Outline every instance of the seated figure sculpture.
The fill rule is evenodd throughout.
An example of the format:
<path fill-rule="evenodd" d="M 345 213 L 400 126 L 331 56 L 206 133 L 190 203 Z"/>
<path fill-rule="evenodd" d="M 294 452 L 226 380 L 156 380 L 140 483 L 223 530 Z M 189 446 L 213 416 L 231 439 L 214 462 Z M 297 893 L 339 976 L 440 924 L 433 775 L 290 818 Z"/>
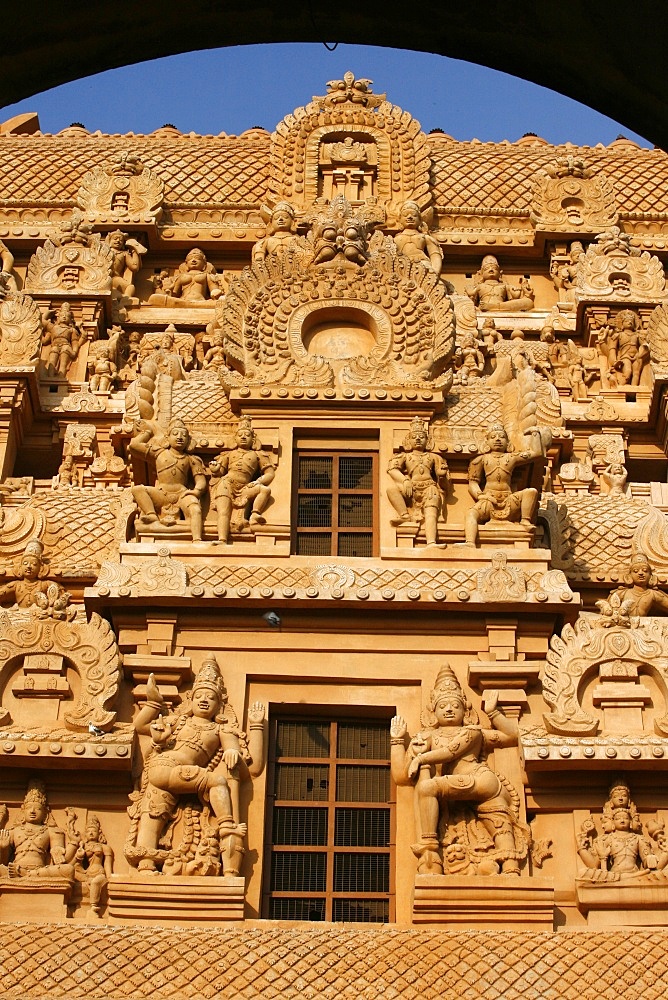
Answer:
<path fill-rule="evenodd" d="M 152 426 L 140 419 L 135 426 L 136 432 L 129 445 L 130 451 L 145 458 L 152 458 L 155 462 L 157 480 L 154 486 L 136 486 L 132 488 L 133 497 L 140 511 L 140 521 L 144 524 L 161 524 L 166 527 L 174 527 L 181 514 L 189 523 L 194 542 L 202 539 L 202 515 L 201 500 L 208 488 L 203 463 L 199 457 L 189 454 L 190 435 L 184 423 L 177 418 L 170 423 L 167 438 L 161 437 L 156 438 Z"/>
<path fill-rule="evenodd" d="M 404 440 L 402 453 L 392 458 L 388 467 L 388 474 L 394 483 L 387 491 L 387 495 L 398 516 L 392 523 L 399 524 L 416 519 L 424 519 L 427 546 L 437 543 L 437 523 L 443 500 L 443 495 L 450 483 L 447 463 L 440 454 L 434 451 L 427 426 L 420 417 L 415 417 L 411 423 L 409 433 Z"/>
<path fill-rule="evenodd" d="M 208 805 L 217 824 L 221 842 L 228 838 L 243 838 L 246 826 L 239 823 L 238 785 L 244 772 L 259 773 L 263 765 L 262 728 L 265 708 L 259 703 L 253 704 L 249 712 L 252 745 L 253 733 L 261 735 L 250 753 L 242 733 L 226 714 L 227 695 L 216 659 L 212 654 L 204 662 L 195 680 L 191 696 L 175 714 L 167 714 L 163 699 L 151 674 L 147 687 L 147 701 L 140 709 L 134 723 L 137 732 L 152 737 L 152 749 L 146 760 L 136 807 L 130 809 L 134 827 L 126 848 L 127 858 L 143 872 L 156 872 L 166 859 L 161 840 L 183 796 L 191 796 Z M 229 868 L 235 862 L 228 858 L 227 875 L 239 873 Z"/>
<path fill-rule="evenodd" d="M 519 466 L 529 463 L 543 454 L 542 436 L 538 428 L 532 429 L 533 443 L 531 448 L 521 452 L 511 452 L 508 436 L 502 424 L 493 424 L 487 431 L 488 452 L 473 459 L 469 465 L 469 491 L 475 502 L 473 507 L 468 511 L 465 530 L 466 544 L 475 546 L 478 535 L 478 526 L 491 520 L 498 522 L 510 522 L 517 521 L 530 528 L 538 503 L 538 492 L 534 487 L 514 491 L 511 484 L 513 471 Z"/>
<path fill-rule="evenodd" d="M 44 786 L 40 780 L 31 780 L 24 798 L 21 821 L 9 829 L 0 831 L 0 878 L 52 880 L 71 880 L 75 877 L 72 862 L 77 846 L 66 844 L 66 835 L 51 818 Z"/>
<path fill-rule="evenodd" d="M 656 587 L 657 580 L 647 557 L 641 552 L 637 552 L 631 559 L 628 570 L 624 577 L 625 585 L 616 589 L 611 593 L 609 601 L 596 602 L 602 615 L 614 618 L 614 609 L 618 607 L 621 615 L 627 618 L 631 616 L 648 616 L 654 613 L 668 613 L 668 596 Z"/>
<path fill-rule="evenodd" d="M 664 829 L 662 823 L 655 821 L 648 823 L 649 836 L 645 833 L 635 805 L 631 800 L 629 785 L 622 779 L 618 779 L 610 786 L 609 797 L 603 809 L 602 822 L 603 835 L 599 835 L 594 822 L 589 818 L 582 825 L 578 842 L 578 854 L 588 868 L 579 878 L 595 882 L 618 882 L 641 877 L 658 878 L 666 877 L 663 873 L 668 866 L 668 853 L 665 849 Z"/>
<path fill-rule="evenodd" d="M 393 777 L 397 784 L 415 783 L 419 839 L 412 849 L 418 858 L 418 874 L 441 874 L 450 872 L 450 860 L 458 872 L 469 874 L 519 874 L 521 860 L 527 855 L 527 838 L 519 823 L 516 792 L 505 779 L 490 768 L 485 761 L 487 753 L 495 748 L 518 746 L 517 724 L 506 718 L 496 705 L 496 697 L 492 692 L 484 708 L 492 723 L 492 730 L 480 725 L 451 668 L 446 665 L 440 670 L 423 717 L 424 728 L 405 746 L 407 727 L 403 718 L 396 716 L 391 723 L 391 764 Z"/>
<path fill-rule="evenodd" d="M 492 255 L 487 255 L 483 260 L 474 287 L 468 293 L 475 305 L 483 311 L 526 311 L 534 308 L 534 294 L 531 286 L 524 277 L 520 278 L 517 286 L 512 285 L 504 280 L 497 259 Z"/>
<path fill-rule="evenodd" d="M 437 240 L 428 233 L 426 225 L 423 220 L 419 206 L 414 201 L 407 201 L 401 206 L 400 217 L 401 230 L 394 238 L 395 245 L 400 252 L 414 261 L 440 274 L 443 261 L 443 252 Z"/>
<path fill-rule="evenodd" d="M 37 594 L 46 594 L 50 582 L 44 578 L 43 552 L 44 548 L 42 543 L 39 539 L 33 538 L 26 544 L 23 554 L 17 562 L 16 568 L 17 578 L 13 581 L 0 586 L 0 604 L 5 606 L 14 604 L 20 608 L 28 608 L 35 604 L 35 598 Z"/>
<path fill-rule="evenodd" d="M 219 541 L 225 543 L 229 541 L 233 509 L 243 512 L 250 507 L 248 524 L 252 526 L 262 522 L 262 512 L 266 509 L 271 496 L 270 485 L 274 478 L 275 472 L 270 456 L 263 451 L 251 425 L 250 418 L 246 417 L 240 421 L 235 437 L 236 447 L 229 451 L 221 453 L 209 466 L 210 471 L 218 478 L 211 488 L 212 505 L 217 510 L 218 532 Z"/>
<path fill-rule="evenodd" d="M 212 264 L 208 262 L 204 253 L 200 248 L 195 247 L 189 251 L 183 263 L 178 267 L 173 276 L 159 276 L 159 283 L 163 289 L 150 296 L 148 305 L 197 307 L 211 304 L 212 300 L 220 298 L 223 293 L 220 283 L 221 277 Z"/>

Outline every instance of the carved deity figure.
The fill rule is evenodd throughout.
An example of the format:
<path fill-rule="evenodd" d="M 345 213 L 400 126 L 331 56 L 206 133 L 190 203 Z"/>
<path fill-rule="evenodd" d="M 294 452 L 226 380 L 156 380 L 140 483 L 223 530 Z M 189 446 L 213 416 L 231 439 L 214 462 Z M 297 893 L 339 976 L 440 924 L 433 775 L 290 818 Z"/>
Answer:
<path fill-rule="evenodd" d="M 657 613 L 668 613 L 668 596 L 656 588 L 657 580 L 653 573 L 648 559 L 642 552 L 638 552 L 631 559 L 628 570 L 624 578 L 625 586 L 618 588 L 611 593 L 609 602 L 597 602 L 603 615 L 608 615 L 607 606 L 615 606 L 619 600 L 620 613 L 625 616 L 647 616 Z"/>
<path fill-rule="evenodd" d="M 261 238 L 254 246 L 252 252 L 252 263 L 258 263 L 277 254 L 297 250 L 301 247 L 302 242 L 296 234 L 296 214 L 294 209 L 288 202 L 279 202 L 273 209 L 267 224 L 265 237 Z"/>
<path fill-rule="evenodd" d="M 449 475 L 447 463 L 441 455 L 433 450 L 434 445 L 425 422 L 419 417 L 415 417 L 411 423 L 410 430 L 402 445 L 402 453 L 392 458 L 388 467 L 388 474 L 394 483 L 387 491 L 387 495 L 398 516 L 392 523 L 399 524 L 414 520 L 424 520 L 427 546 L 437 544 L 437 524 L 444 497 L 449 485 Z"/>
<path fill-rule="evenodd" d="M 270 456 L 263 451 L 252 427 L 250 418 L 245 417 L 240 421 L 235 437 L 236 447 L 219 455 L 209 466 L 210 471 L 217 478 L 211 489 L 212 506 L 217 510 L 218 541 L 225 543 L 229 541 L 232 514 L 235 509 L 246 513 L 250 507 L 248 522 L 252 526 L 263 522 L 262 513 L 266 508 L 271 496 L 270 485 L 275 475 L 275 469 Z"/>
<path fill-rule="evenodd" d="M 43 564 L 43 543 L 38 539 L 34 538 L 27 543 L 23 553 L 16 565 L 17 579 L 0 587 L 0 605 L 6 606 L 14 604 L 20 608 L 27 608 L 33 606 L 37 593 L 46 595 L 49 585 L 49 581 L 45 579 L 46 569 Z"/>
<path fill-rule="evenodd" d="M 129 238 L 127 233 L 117 230 L 107 234 L 106 241 L 114 252 L 112 271 L 112 287 L 121 298 L 131 298 L 135 295 L 134 276 L 139 270 L 141 266 L 141 256 L 147 252 L 146 248 L 136 240 Z"/>
<path fill-rule="evenodd" d="M 89 380 L 89 387 L 92 392 L 109 392 L 113 387 L 114 382 L 118 374 L 118 370 L 116 365 L 112 359 L 112 352 L 110 347 L 103 346 L 99 350 L 97 355 L 92 364 L 92 373 Z"/>
<path fill-rule="evenodd" d="M 17 293 L 18 288 L 13 271 L 14 261 L 14 256 L 4 242 L 0 239 L 0 277 L 3 281 L 3 285 L 6 291 Z"/>
<path fill-rule="evenodd" d="M 473 333 L 466 333 L 462 338 L 460 347 L 456 351 L 455 358 L 459 379 L 463 385 L 471 379 L 480 377 L 483 373 L 485 361 L 483 352 L 480 348 L 481 343 Z"/>
<path fill-rule="evenodd" d="M 224 334 L 219 329 L 213 333 L 210 348 L 205 353 L 202 367 L 205 369 L 214 369 L 222 367 L 226 367 L 226 354 L 224 344 Z"/>
<path fill-rule="evenodd" d="M 466 516 L 466 544 L 475 545 L 478 535 L 478 526 L 491 520 L 509 522 L 518 521 L 527 527 L 531 526 L 538 502 L 538 491 L 532 487 L 513 491 L 511 484 L 513 471 L 519 466 L 530 463 L 543 454 L 541 431 L 537 427 L 530 430 L 534 442 L 529 449 L 519 452 L 511 452 L 507 433 L 501 424 L 493 424 L 487 431 L 488 452 L 472 460 L 468 469 L 469 491 L 475 503 Z"/>
<path fill-rule="evenodd" d="M 668 853 L 665 849 L 665 839 L 663 825 L 656 820 L 650 824 L 652 836 L 645 834 L 635 804 L 631 801 L 629 785 L 622 779 L 618 779 L 611 785 L 608 799 L 603 809 L 602 824 L 603 834 L 599 835 L 594 822 L 590 819 L 583 822 L 578 841 L 578 854 L 588 869 L 579 877 L 594 882 L 616 882 L 646 876 L 657 878 L 668 866 Z"/>
<path fill-rule="evenodd" d="M 563 303 L 569 303 L 572 307 L 575 303 L 575 289 L 577 281 L 577 268 L 578 262 L 585 252 L 582 243 L 574 240 L 570 245 L 568 262 L 553 261 L 550 270 L 554 285 L 559 294 L 559 301 Z"/>
<path fill-rule="evenodd" d="M 364 218 L 362 213 L 354 214 L 350 203 L 342 196 L 337 196 L 320 213 L 315 216 L 310 234 L 314 250 L 314 265 L 328 263 L 341 256 L 347 261 L 361 266 L 365 264 L 368 256 L 368 240 L 371 224 Z"/>
<path fill-rule="evenodd" d="M 144 524 L 160 523 L 166 527 L 171 527 L 177 523 L 180 513 L 189 523 L 194 541 L 202 540 L 202 515 L 201 500 L 205 493 L 207 486 L 203 463 L 199 457 L 189 454 L 190 435 L 184 423 L 176 418 L 170 424 L 166 439 L 162 437 L 156 438 L 152 429 L 143 419 L 137 422 L 135 435 L 130 442 L 130 451 L 145 458 L 152 458 L 155 462 L 157 479 L 154 486 L 136 486 L 132 488 L 133 497 L 140 511 L 140 521 Z"/>
<path fill-rule="evenodd" d="M 66 376 L 71 365 L 78 355 L 81 346 L 87 337 L 76 324 L 69 302 L 64 302 L 57 311 L 51 309 L 45 316 L 44 327 L 43 344 L 48 345 L 49 349 L 47 364 L 47 371 L 52 375 Z"/>
<path fill-rule="evenodd" d="M 473 288 L 468 293 L 475 305 L 483 311 L 524 311 L 534 309 L 534 293 L 532 287 L 524 277 L 520 278 L 517 286 L 512 285 L 504 280 L 497 259 L 492 255 L 487 255 L 483 260 Z"/>
<path fill-rule="evenodd" d="M 607 325 L 603 326 L 598 335 L 597 344 L 602 360 L 601 374 L 603 384 L 608 386 L 639 385 L 643 368 L 649 359 L 650 353 L 642 327 L 642 322 L 638 314 L 631 310 L 622 310 L 617 314 L 613 328 Z"/>
<path fill-rule="evenodd" d="M 163 834 L 184 797 L 194 797 L 211 808 L 221 841 L 245 837 L 246 828 L 239 820 L 239 783 L 247 774 L 259 774 L 264 764 L 263 725 L 265 712 L 262 703 L 253 704 L 249 712 L 251 736 L 247 743 L 227 702 L 227 694 L 216 658 L 211 654 L 203 664 L 195 680 L 191 696 L 176 714 L 168 714 L 152 674 L 147 685 L 147 701 L 140 709 L 134 724 L 138 733 L 151 736 L 152 748 L 146 759 L 139 796 L 135 797 L 136 805 L 129 810 L 134 823 L 125 853 L 132 864 L 138 862 L 139 871 L 156 871 L 169 855 L 160 847 Z M 238 850 L 223 856 L 226 875 L 237 874 L 240 855 Z"/>
<path fill-rule="evenodd" d="M 609 497 L 626 497 L 626 485 L 628 474 L 625 466 L 621 463 L 610 463 L 606 468 L 601 471 L 600 476 L 601 484 L 602 488 L 601 492 L 605 494 Z"/>
<path fill-rule="evenodd" d="M 95 915 L 100 915 L 103 909 L 103 894 L 113 870 L 113 852 L 102 831 L 100 822 L 96 814 L 89 814 L 83 837 L 69 838 L 78 843 L 74 857 L 74 874 L 77 881 L 88 887 L 90 907 Z M 73 810 L 66 810 L 72 832 L 76 834 L 74 826 L 75 815 Z"/>
<path fill-rule="evenodd" d="M 0 878 L 59 880 L 73 880 L 74 868 L 71 862 L 76 849 L 71 845 L 66 845 L 66 833 L 55 824 L 50 812 L 44 785 L 40 780 L 31 780 L 23 802 L 22 815 L 20 822 L 8 829 L 0 831 Z"/>
<path fill-rule="evenodd" d="M 428 233 L 428 228 L 422 217 L 419 206 L 414 201 L 407 201 L 401 206 L 400 217 L 401 231 L 393 238 L 399 252 L 439 274 L 443 263 L 443 252 L 437 240 Z"/>
<path fill-rule="evenodd" d="M 169 324 L 158 341 L 153 341 L 152 350 L 149 344 L 142 345 L 140 355 L 142 366 L 147 360 L 155 364 L 158 372 L 169 375 L 175 381 L 185 379 L 186 373 L 193 365 L 192 353 L 188 356 L 186 349 L 183 354 L 179 353 L 176 344 L 177 329 L 173 324 Z M 148 353 L 143 352 L 145 345 L 148 349 Z"/>
<path fill-rule="evenodd" d="M 223 293 L 220 283 L 221 277 L 212 264 L 208 262 L 204 253 L 200 248 L 194 247 L 188 253 L 184 261 L 170 278 L 167 274 L 157 276 L 156 286 L 162 289 L 149 297 L 149 305 L 201 306 L 219 298 Z"/>
<path fill-rule="evenodd" d="M 486 764 L 486 755 L 495 748 L 514 747 L 518 744 L 517 723 L 506 718 L 498 708 L 496 694 L 491 691 L 485 709 L 493 728 L 481 725 L 451 668 L 446 665 L 440 671 L 423 717 L 423 729 L 412 738 L 405 750 L 407 725 L 399 715 L 391 722 L 391 770 L 397 784 L 415 783 L 419 840 L 412 848 L 418 859 L 418 874 L 458 873 L 487 875 L 500 873 L 516 876 L 527 850 L 527 838 L 519 823 L 517 794 L 510 784 Z"/>

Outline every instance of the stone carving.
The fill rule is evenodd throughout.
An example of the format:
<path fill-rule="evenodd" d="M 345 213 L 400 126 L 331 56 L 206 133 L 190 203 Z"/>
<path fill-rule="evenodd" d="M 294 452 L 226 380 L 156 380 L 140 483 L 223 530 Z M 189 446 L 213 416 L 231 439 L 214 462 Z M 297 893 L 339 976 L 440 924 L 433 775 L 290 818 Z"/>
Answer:
<path fill-rule="evenodd" d="M 619 619 L 614 623 L 619 624 L 623 621 L 628 624 L 631 617 L 643 617 L 659 612 L 668 613 L 668 595 L 655 588 L 657 582 L 648 559 L 642 552 L 637 552 L 631 559 L 625 578 L 625 586 L 618 588 L 611 593 L 609 601 L 597 601 L 602 616 Z"/>
<path fill-rule="evenodd" d="M 652 302 L 660 302 L 666 297 L 666 287 L 663 267 L 659 258 L 633 245 L 629 236 L 623 233 L 616 225 L 596 237 L 597 242 L 590 244 L 577 263 L 576 300 Z"/>
<path fill-rule="evenodd" d="M 626 468 L 622 463 L 610 463 L 601 471 L 600 476 L 601 493 L 610 497 L 626 497 L 626 486 L 628 475 Z"/>
<path fill-rule="evenodd" d="M 18 293 L 18 288 L 13 271 L 14 263 L 14 256 L 4 242 L 0 239 L 0 287 L 5 289 L 9 292 Z"/>
<path fill-rule="evenodd" d="M 648 822 L 646 833 L 636 807 L 630 797 L 630 789 L 626 781 L 620 778 L 615 780 L 610 787 L 608 799 L 604 805 L 601 823 L 602 833 L 598 832 L 595 822 L 591 819 L 585 820 L 581 828 L 578 840 L 578 854 L 587 867 L 585 871 L 579 875 L 580 879 L 596 883 L 624 882 L 641 878 L 652 880 L 668 878 L 663 873 L 668 866 L 668 846 L 663 822 L 657 818 Z"/>
<path fill-rule="evenodd" d="M 406 723 L 399 715 L 393 719 L 391 727 L 391 763 L 394 780 L 400 785 L 415 781 L 416 813 L 419 826 L 419 839 L 413 848 L 418 860 L 418 874 L 438 874 L 519 875 L 521 862 L 526 858 L 530 834 L 519 820 L 519 797 L 506 777 L 493 771 L 485 761 L 486 754 L 495 748 L 518 746 L 517 724 L 506 718 L 498 708 L 495 694 L 491 692 L 484 706 L 493 728 L 482 726 L 450 667 L 445 665 L 439 673 L 422 720 L 423 729 L 413 737 L 405 750 Z"/>
<path fill-rule="evenodd" d="M 144 562 L 140 568 L 137 581 L 137 586 L 140 591 L 157 594 L 183 594 L 187 586 L 188 580 L 187 569 L 185 563 L 172 558 L 170 549 L 166 547 L 157 549 L 157 562 Z"/>
<path fill-rule="evenodd" d="M 246 524 L 252 531 L 255 525 L 264 523 L 263 513 L 271 499 L 270 485 L 275 475 L 275 469 L 271 457 L 263 451 L 259 439 L 253 430 L 250 418 L 246 417 L 240 421 L 234 439 L 234 447 L 221 453 L 208 467 L 214 478 L 211 483 L 211 503 L 217 513 L 218 541 L 225 543 L 229 542 L 233 513 L 238 511 L 236 530 L 242 530 Z"/>
<path fill-rule="evenodd" d="M 23 803 L 20 820 L 8 829 L 0 829 L 0 881 L 7 878 L 27 881 L 31 884 L 35 882 L 72 881 L 74 877 L 74 868 L 72 863 L 74 848 L 66 843 L 66 833 L 56 825 L 50 813 L 44 783 L 34 778 L 29 784 Z M 4 817 L 6 822 L 7 812 L 4 806 Z"/>
<path fill-rule="evenodd" d="M 497 258 L 488 254 L 483 260 L 479 271 L 474 278 L 473 287 L 467 291 L 473 302 L 482 312 L 519 311 L 530 310 L 534 308 L 534 294 L 531 286 L 524 277 L 520 278 L 517 285 L 512 285 L 504 280 Z"/>
<path fill-rule="evenodd" d="M 513 490 L 511 483 L 513 471 L 519 466 L 529 464 L 544 454 L 544 444 L 540 429 L 536 428 L 529 430 L 533 440 L 530 449 L 513 453 L 504 427 L 500 424 L 494 424 L 487 431 L 488 452 L 472 460 L 468 467 L 469 491 L 475 502 L 466 515 L 466 544 L 475 545 L 478 537 L 478 526 L 491 520 L 495 522 L 508 522 L 517 521 L 530 528 L 538 505 L 538 491 L 530 487 L 520 490 Z"/>
<path fill-rule="evenodd" d="M 204 370 L 211 369 L 216 370 L 226 368 L 226 354 L 224 344 L 224 336 L 221 330 L 216 330 L 213 334 L 210 348 L 205 353 L 202 366 Z"/>
<path fill-rule="evenodd" d="M 582 232 L 594 232 L 617 224 L 618 211 L 613 190 L 604 175 L 588 168 L 580 157 L 567 155 L 546 166 L 536 177 L 531 200 L 530 217 L 537 229 L 563 233 Z"/>
<path fill-rule="evenodd" d="M 107 234 L 105 240 L 114 253 L 112 269 L 112 291 L 115 296 L 116 308 L 121 316 L 120 309 L 133 302 L 135 294 L 134 279 L 141 266 L 141 256 L 147 252 L 146 247 L 120 230 L 116 230 Z"/>
<path fill-rule="evenodd" d="M 242 781 L 261 772 L 264 766 L 264 705 L 254 702 L 249 711 L 249 739 L 240 729 L 236 716 L 227 699 L 227 694 L 216 659 L 212 654 L 204 662 L 194 682 L 192 693 L 176 714 L 168 714 L 162 697 L 151 674 L 147 688 L 147 701 L 140 709 L 134 724 L 138 733 L 152 736 L 152 749 L 147 757 L 139 791 L 134 793 L 129 811 L 132 822 L 125 849 L 127 860 L 141 871 L 161 871 L 166 874 L 211 875 L 238 875 L 244 851 L 245 825 L 239 821 L 239 786 Z M 190 804 L 191 812 L 181 845 L 171 849 L 165 847 L 163 838 L 179 807 Z M 197 827 L 193 830 L 193 809 L 198 814 Z"/>
<path fill-rule="evenodd" d="M 248 269 L 231 285 L 224 302 L 217 307 L 216 328 L 224 334 L 228 369 L 218 368 L 227 387 L 247 385 L 359 386 L 400 386 L 432 391 L 449 385 L 453 376 L 447 367 L 454 345 L 453 305 L 434 272 L 398 254 L 371 252 L 367 263 L 365 244 L 356 239 L 368 224 L 361 220 L 351 239 L 343 238 L 339 247 L 333 228 L 328 239 L 323 216 L 321 233 L 312 249 L 329 261 L 321 265 L 300 263 L 291 255 L 284 257 L 270 256 Z"/>
<path fill-rule="evenodd" d="M 91 392 L 109 393 L 114 387 L 118 374 L 118 369 L 113 360 L 113 348 L 106 341 L 98 341 L 95 345 L 97 349 L 89 354 L 89 387 Z"/>
<path fill-rule="evenodd" d="M 140 511 L 140 523 L 157 530 L 161 527 L 169 529 L 176 525 L 181 517 L 186 519 L 194 541 L 202 540 L 202 513 L 201 500 L 208 488 L 203 464 L 200 458 L 188 453 L 190 435 L 184 423 L 177 418 L 171 422 L 167 434 L 157 434 L 152 426 L 140 419 L 135 426 L 136 432 L 129 445 L 132 453 L 155 462 L 157 478 L 155 486 L 134 486 L 131 492 Z"/>
<path fill-rule="evenodd" d="M 29 365 L 35 362 L 39 357 L 41 343 L 42 319 L 39 308 L 30 296 L 17 292 L 4 272 L 0 277 L 0 367 L 8 367 Z"/>
<path fill-rule="evenodd" d="M 184 261 L 171 276 L 166 272 L 161 272 L 155 279 L 156 291 L 149 298 L 149 305 L 189 308 L 207 306 L 223 295 L 223 289 L 221 285 L 222 275 L 218 274 L 214 266 L 208 262 L 204 253 L 200 248 L 195 247 L 188 252 Z"/>
<path fill-rule="evenodd" d="M 484 373 L 485 357 L 481 349 L 482 343 L 473 333 L 465 333 L 455 354 L 455 363 L 457 367 L 457 379 L 460 384 L 466 384 L 470 379 L 479 377 Z"/>
<path fill-rule="evenodd" d="M 77 203 L 87 219 L 94 222 L 109 216 L 123 220 L 133 216 L 141 216 L 143 221 L 157 222 L 161 216 L 164 187 L 163 181 L 155 172 L 144 166 L 137 155 L 129 152 L 120 152 L 106 163 L 95 167 L 84 175 L 77 197 Z"/>
<path fill-rule="evenodd" d="M 93 812 L 88 815 L 83 836 L 80 835 L 76 827 L 76 814 L 72 808 L 66 808 L 68 819 L 68 838 L 70 842 L 77 844 L 76 851 L 73 857 L 75 880 L 82 886 L 82 895 L 87 896 L 92 913 L 100 916 L 104 909 L 107 883 L 113 872 L 114 855 L 101 828 L 100 820 Z"/>
<path fill-rule="evenodd" d="M 646 335 L 652 363 L 661 368 L 668 365 L 668 305 L 659 305 L 651 313 L 648 320 Z"/>
<path fill-rule="evenodd" d="M 255 244 L 252 251 L 252 262 L 256 263 L 264 261 L 267 257 L 282 256 L 290 253 L 308 257 L 310 253 L 304 246 L 304 241 L 296 235 L 296 214 L 294 208 L 287 202 L 278 202 L 270 212 L 265 208 L 262 215 L 266 218 L 266 235 Z"/>
<path fill-rule="evenodd" d="M 567 260 L 554 258 L 551 260 L 550 271 L 554 285 L 559 294 L 559 302 L 561 306 L 567 305 L 570 309 L 574 309 L 576 301 L 577 270 L 579 261 L 584 254 L 584 248 L 582 243 L 578 241 L 573 241 L 570 246 Z"/>
<path fill-rule="evenodd" d="M 14 581 L 0 586 L 0 604 L 6 605 L 11 604 L 21 608 L 30 608 L 35 602 L 35 596 L 39 593 L 46 594 L 49 585 L 46 579 L 48 569 L 44 564 L 43 555 L 44 547 L 42 542 L 36 538 L 32 538 L 26 545 L 22 556 L 18 560 L 15 568 L 17 576 Z"/>
<path fill-rule="evenodd" d="M 416 416 L 411 423 L 410 429 L 402 445 L 402 453 L 392 458 L 388 467 L 388 474 L 394 484 L 387 491 L 387 495 L 398 516 L 392 523 L 399 524 L 407 522 L 424 522 L 426 545 L 435 545 L 437 541 L 437 526 L 439 514 L 449 487 L 449 475 L 447 462 L 435 449 L 426 424 L 421 418 Z"/>
<path fill-rule="evenodd" d="M 64 455 L 79 458 L 92 459 L 97 446 L 96 428 L 94 424 L 87 424 L 75 422 L 67 423 L 64 437 L 63 450 Z"/>
<path fill-rule="evenodd" d="M 314 97 L 313 101 L 319 103 L 324 107 L 329 107 L 348 103 L 374 109 L 384 102 L 386 94 L 373 94 L 371 90 L 372 80 L 363 78 L 356 79 L 352 71 L 347 71 L 342 80 L 327 81 L 327 95 L 323 98 Z"/>
<path fill-rule="evenodd" d="M 621 310 L 615 318 L 614 326 L 603 325 L 597 336 L 597 345 L 600 355 L 601 381 L 604 388 L 628 385 L 639 385 L 643 369 L 650 356 L 650 351 L 645 339 L 641 320 L 637 313 L 632 310 Z"/>
<path fill-rule="evenodd" d="M 428 233 L 428 229 L 418 205 L 412 201 L 407 201 L 401 207 L 399 220 L 402 230 L 393 238 L 399 252 L 425 267 L 431 268 L 436 274 L 440 274 L 443 261 L 443 252 L 437 240 Z"/>
<path fill-rule="evenodd" d="M 43 345 L 48 348 L 46 366 L 48 375 L 65 377 L 77 356 L 82 345 L 86 339 L 86 335 L 75 322 L 70 302 L 64 302 L 57 311 L 52 309 L 47 312 L 44 321 Z"/>
<path fill-rule="evenodd" d="M 114 262 L 114 249 L 97 234 L 93 234 L 91 225 L 83 221 L 79 214 L 75 214 L 70 221 L 63 224 L 61 232 L 46 240 L 43 246 L 37 249 L 28 264 L 25 286 L 27 292 L 43 294 L 56 294 L 67 292 L 79 294 L 100 295 L 111 291 Z"/>
<path fill-rule="evenodd" d="M 155 374 L 161 373 L 167 375 L 174 381 L 186 379 L 186 372 L 193 366 L 193 358 L 194 338 L 189 334 L 179 333 L 173 324 L 169 324 L 162 334 L 145 334 L 141 341 L 138 358 L 142 375 L 155 378 L 149 373 L 154 370 L 146 364 L 155 366 Z"/>
<path fill-rule="evenodd" d="M 347 261 L 361 266 L 365 264 L 369 256 L 368 245 L 371 227 L 362 213 L 354 211 L 350 203 L 342 196 L 337 196 L 327 205 L 322 207 L 313 218 L 309 236 L 313 246 L 313 261 L 315 265 L 328 264 L 337 260 Z"/>
<path fill-rule="evenodd" d="M 477 574 L 476 589 L 479 599 L 486 602 L 513 601 L 525 601 L 527 592 L 525 574 L 519 567 L 508 566 L 506 554 L 498 550 L 491 555 L 491 567 L 479 570 Z M 564 589 L 568 589 L 564 576 L 563 583 Z"/>

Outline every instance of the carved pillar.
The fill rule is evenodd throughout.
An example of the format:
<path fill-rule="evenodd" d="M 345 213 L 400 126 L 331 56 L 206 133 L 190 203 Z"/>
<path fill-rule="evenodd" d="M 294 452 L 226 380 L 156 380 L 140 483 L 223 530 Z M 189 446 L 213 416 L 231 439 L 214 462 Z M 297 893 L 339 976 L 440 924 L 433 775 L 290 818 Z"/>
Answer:
<path fill-rule="evenodd" d="M 32 424 L 34 409 L 28 378 L 2 373 L 0 377 L 0 479 L 4 479 L 12 473 L 17 452 L 24 435 Z"/>

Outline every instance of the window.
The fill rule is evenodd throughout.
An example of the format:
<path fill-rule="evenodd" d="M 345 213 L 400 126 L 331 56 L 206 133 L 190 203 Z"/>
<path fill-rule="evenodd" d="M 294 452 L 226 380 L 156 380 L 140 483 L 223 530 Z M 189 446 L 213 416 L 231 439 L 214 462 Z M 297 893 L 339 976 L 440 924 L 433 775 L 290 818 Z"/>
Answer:
<path fill-rule="evenodd" d="M 315 921 L 386 922 L 393 918 L 393 793 L 389 763 L 389 722 L 277 719 L 272 722 L 270 757 L 271 804 L 267 824 L 272 840 L 266 851 L 263 916 L 274 919 Z"/>
<path fill-rule="evenodd" d="M 376 481 L 376 455 L 367 453 L 337 452 L 300 452 L 296 458 L 296 511 L 294 535 L 294 550 L 296 554 L 324 556 L 373 556 L 376 549 L 376 507 L 374 486 Z"/>

